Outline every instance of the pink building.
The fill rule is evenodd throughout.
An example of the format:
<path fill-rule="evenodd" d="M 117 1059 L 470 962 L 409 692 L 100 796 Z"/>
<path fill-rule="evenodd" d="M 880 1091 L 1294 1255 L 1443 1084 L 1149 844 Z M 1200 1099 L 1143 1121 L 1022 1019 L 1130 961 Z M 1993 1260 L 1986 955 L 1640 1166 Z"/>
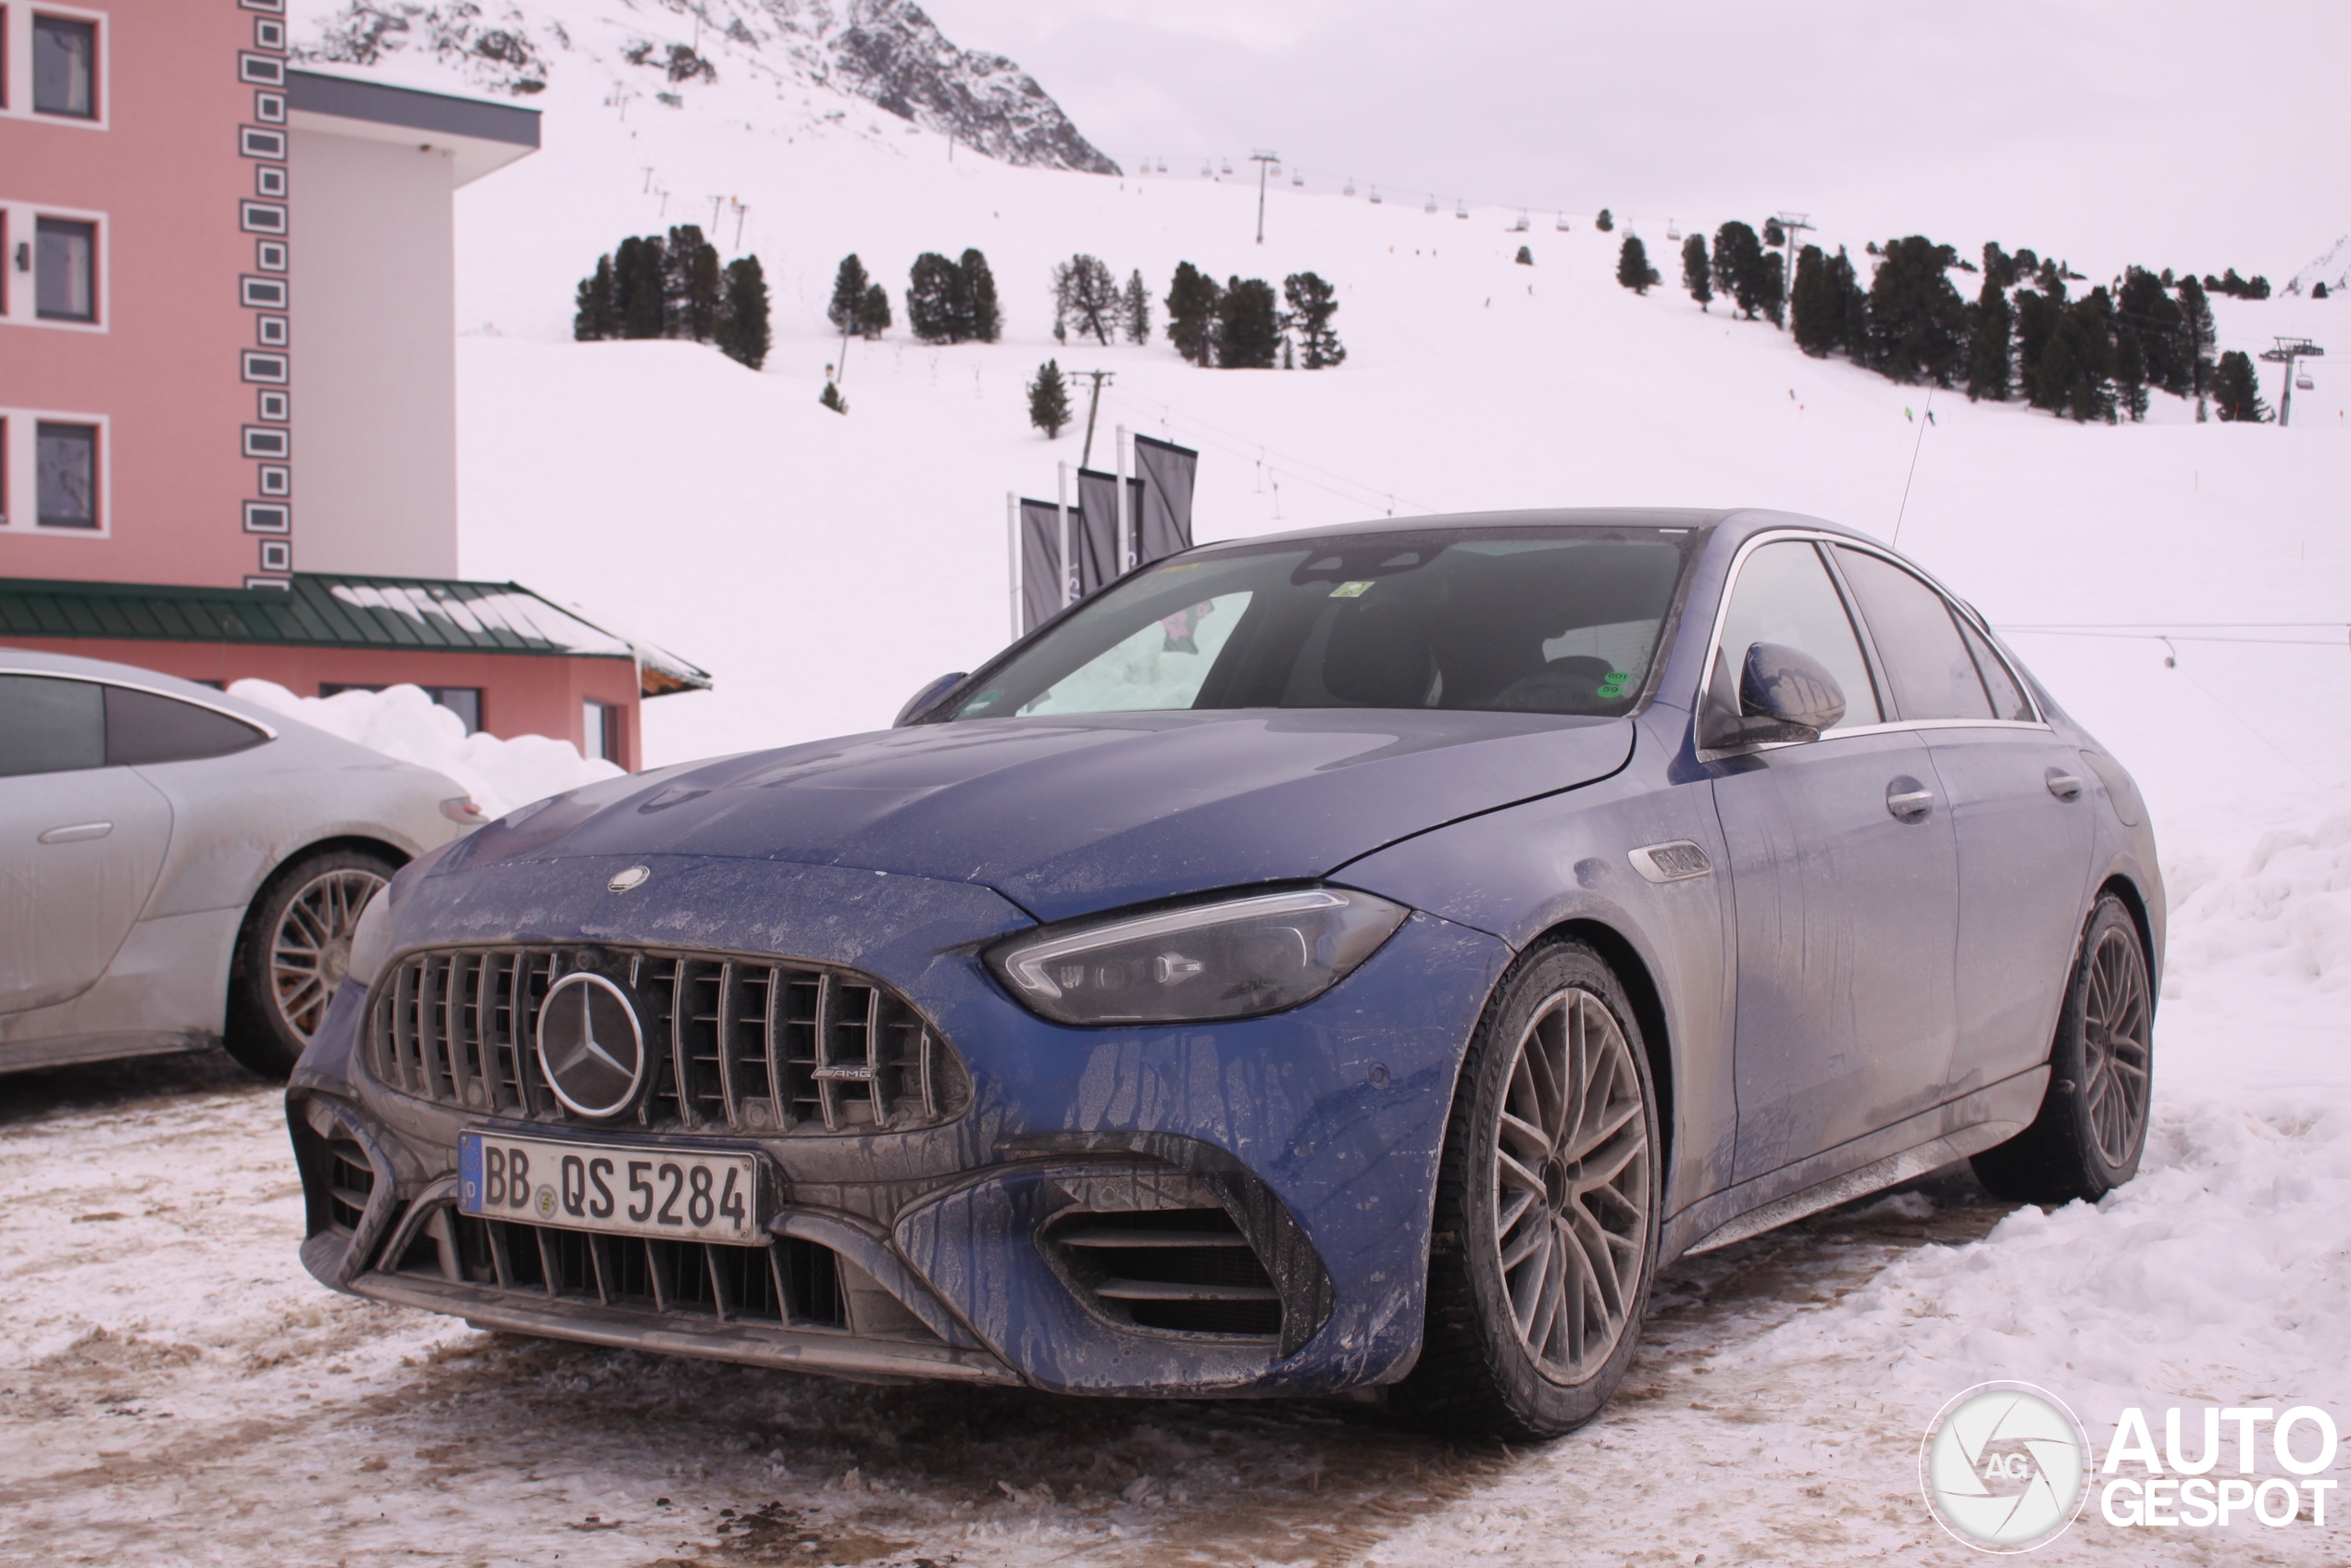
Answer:
<path fill-rule="evenodd" d="M 536 111 L 289 68 L 283 0 L 115 0 L 106 6 L 0 0 L 0 642 L 128 660 L 202 680 L 263 676 L 302 691 L 414 680 L 493 734 L 550 733 L 635 767 L 641 697 L 709 684 L 691 666 L 612 637 L 573 612 L 526 613 L 529 630 L 487 629 L 466 604 L 539 603 L 526 589 L 457 582 L 453 192 L 538 147 Z M 143 617 L 121 605 L 180 604 L 185 616 Z M 291 615 L 292 600 L 333 611 Z M 202 640 L 170 628 L 202 623 Z"/>

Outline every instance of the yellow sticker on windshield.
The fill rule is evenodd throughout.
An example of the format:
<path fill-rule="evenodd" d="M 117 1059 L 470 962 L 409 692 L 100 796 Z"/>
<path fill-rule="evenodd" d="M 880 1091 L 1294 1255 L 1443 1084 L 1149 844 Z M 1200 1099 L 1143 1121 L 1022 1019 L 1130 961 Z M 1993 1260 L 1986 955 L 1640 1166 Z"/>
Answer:
<path fill-rule="evenodd" d="M 1334 598 L 1359 598 L 1374 585 L 1371 581 L 1350 581 L 1339 583 L 1328 596 Z"/>

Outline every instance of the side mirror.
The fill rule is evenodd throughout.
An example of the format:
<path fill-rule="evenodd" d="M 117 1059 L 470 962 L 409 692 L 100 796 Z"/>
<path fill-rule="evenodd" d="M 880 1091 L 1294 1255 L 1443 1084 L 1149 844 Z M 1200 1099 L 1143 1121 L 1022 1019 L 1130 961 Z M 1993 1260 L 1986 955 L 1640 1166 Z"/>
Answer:
<path fill-rule="evenodd" d="M 966 678 L 968 672 L 954 672 L 940 677 L 920 688 L 899 711 L 892 722 L 892 728 L 906 727 L 923 716 Z"/>
<path fill-rule="evenodd" d="M 1710 682 L 1707 710 L 1701 720 L 1699 745 L 1710 750 L 1770 743 L 1812 741 L 1842 718 L 1847 705 L 1837 681 L 1819 661 L 1799 650 L 1781 644 L 1756 642 L 1747 649 L 1736 685 L 1737 709 L 1731 710 L 1732 685 L 1725 658 L 1719 651 L 1714 679 Z"/>

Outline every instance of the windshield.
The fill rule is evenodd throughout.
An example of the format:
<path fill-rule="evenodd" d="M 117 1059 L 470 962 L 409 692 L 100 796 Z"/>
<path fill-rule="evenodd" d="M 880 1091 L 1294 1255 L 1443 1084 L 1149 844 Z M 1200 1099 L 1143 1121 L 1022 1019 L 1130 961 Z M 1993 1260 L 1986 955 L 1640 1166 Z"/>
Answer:
<path fill-rule="evenodd" d="M 1695 535 L 1689 529 L 1519 528 L 1379 534 L 1216 548 L 1162 562 L 1106 589 L 997 669 L 944 717 L 964 718 L 1239 707 L 1444 709 L 1615 716 L 1629 712 L 1644 686 Z"/>

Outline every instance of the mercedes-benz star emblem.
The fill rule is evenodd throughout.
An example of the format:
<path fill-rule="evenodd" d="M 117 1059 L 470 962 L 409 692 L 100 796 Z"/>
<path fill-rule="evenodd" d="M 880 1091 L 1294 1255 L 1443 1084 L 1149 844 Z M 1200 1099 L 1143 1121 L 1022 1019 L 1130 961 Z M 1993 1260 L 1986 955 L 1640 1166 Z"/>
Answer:
<path fill-rule="evenodd" d="M 607 883 L 608 891 L 615 893 L 628 892 L 642 885 L 650 878 L 651 871 L 647 865 L 638 865 L 627 868 L 614 875 Z"/>
<path fill-rule="evenodd" d="M 561 977 L 550 989 L 540 1011 L 536 1045 L 541 1067 L 559 1101 L 578 1114 L 593 1118 L 608 1117 L 630 1105 L 644 1076 L 647 1060 L 641 1026 L 624 990 L 602 976 L 577 970 Z"/>

